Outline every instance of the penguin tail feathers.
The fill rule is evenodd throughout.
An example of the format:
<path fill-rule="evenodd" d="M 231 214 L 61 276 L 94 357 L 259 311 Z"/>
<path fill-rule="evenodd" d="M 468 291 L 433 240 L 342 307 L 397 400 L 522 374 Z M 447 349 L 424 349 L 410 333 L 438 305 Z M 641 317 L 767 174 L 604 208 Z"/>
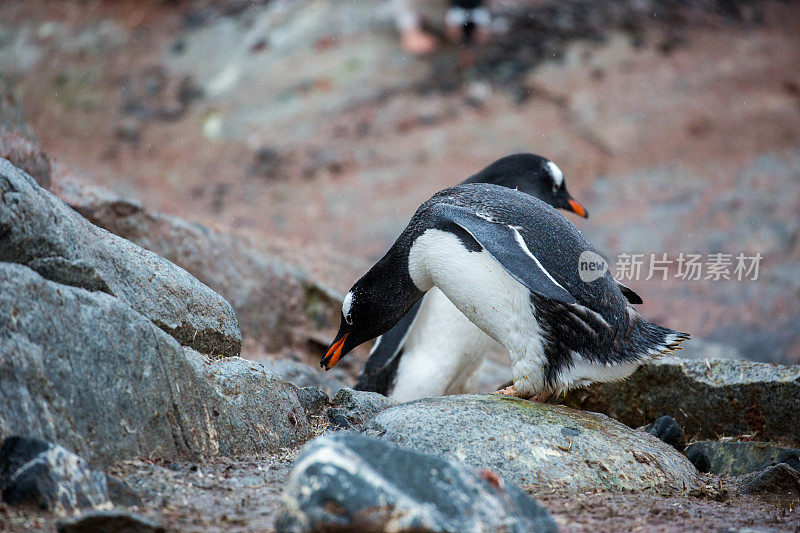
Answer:
<path fill-rule="evenodd" d="M 642 320 L 641 321 L 633 334 L 634 340 L 631 347 L 637 351 L 638 358 L 656 358 L 668 355 L 674 355 L 675 350 L 682 350 L 680 344 L 685 341 L 690 339 L 690 334 L 675 331 L 665 327 Z"/>

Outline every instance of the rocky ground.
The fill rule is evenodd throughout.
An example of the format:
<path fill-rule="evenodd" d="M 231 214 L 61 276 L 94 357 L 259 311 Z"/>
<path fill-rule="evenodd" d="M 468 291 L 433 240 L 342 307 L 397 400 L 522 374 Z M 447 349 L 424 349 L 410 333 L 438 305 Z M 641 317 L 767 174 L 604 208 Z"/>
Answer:
<path fill-rule="evenodd" d="M 213 461 L 202 464 L 182 462 L 160 464 L 139 460 L 124 462 L 109 471 L 132 486 L 145 492 L 150 491 L 157 495 L 129 508 L 174 530 L 222 529 L 229 531 L 272 530 L 280 507 L 280 494 L 291 468 L 291 455 L 253 461 Z M 716 478 L 707 480 L 714 488 L 707 493 L 668 496 L 650 492 L 620 493 L 599 492 L 578 494 L 553 492 L 536 494 L 536 500 L 551 512 L 562 531 L 584 532 L 629 529 L 635 531 L 693 531 L 756 528 L 773 531 L 796 531 L 797 501 L 736 495 L 734 483 Z M 6 508 L 3 518 L 4 527 L 14 530 L 49 529 L 60 519 L 46 513 L 24 512 Z"/>
<path fill-rule="evenodd" d="M 0 252 L 0 530 L 257 530 L 308 531 L 353 526 L 375 530 L 716 530 L 798 531 L 800 520 L 800 367 L 752 361 L 799 362 L 798 271 L 800 14 L 792 2 L 492 2 L 502 32 L 475 54 L 447 46 L 426 60 L 406 57 L 398 50 L 385 3 L 364 1 L 86 2 L 67 0 L 0 4 Z M 338 320 L 341 293 L 396 235 L 419 202 L 503 154 L 520 150 L 538 151 L 557 161 L 592 218 L 576 222 L 608 256 L 621 252 L 762 253 L 764 260 L 758 282 L 651 280 L 628 282 L 645 296 L 643 315 L 696 336 L 684 359 L 667 359 L 641 369 L 627 381 L 574 392 L 553 406 L 479 394 L 402 403 L 348 389 L 365 355 L 363 350 L 328 374 L 313 366 Z M 485 370 L 485 391 L 508 379 L 500 356 Z"/>

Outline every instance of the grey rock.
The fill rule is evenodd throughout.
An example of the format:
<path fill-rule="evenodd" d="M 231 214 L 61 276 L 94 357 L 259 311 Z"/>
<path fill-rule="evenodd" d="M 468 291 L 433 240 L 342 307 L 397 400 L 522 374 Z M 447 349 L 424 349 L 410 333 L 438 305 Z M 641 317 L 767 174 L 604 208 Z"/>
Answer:
<path fill-rule="evenodd" d="M 91 469 L 85 460 L 60 446 L 47 443 L 48 447 L 23 464 L 6 479 L 1 480 L 3 501 L 11 505 L 32 505 L 44 510 L 60 512 L 70 512 L 78 509 L 110 507 L 105 474 Z M 17 462 L 28 452 L 41 449 L 42 441 L 38 439 L 27 439 L 23 437 L 14 436 L 4 441 L 0 455 L 0 460 L 4 467 Z"/>
<path fill-rule="evenodd" d="M 10 477 L 24 465 L 33 459 L 41 453 L 50 449 L 52 444 L 44 440 L 16 435 L 13 435 L 3 440 L 0 446 L 0 493 L 4 489 Z"/>
<path fill-rule="evenodd" d="M 303 442 L 308 437 L 308 422 L 293 386 L 257 364 L 235 357 L 213 360 L 177 343 L 153 323 L 112 296 L 52 282 L 21 265 L 0 262 L 0 376 L 0 437 L 22 433 L 58 442 L 91 461 L 103 464 L 134 456 L 158 456 L 166 459 L 217 455 L 242 456 L 271 451 Z"/>
<path fill-rule="evenodd" d="M 270 254 L 259 252 L 257 244 L 241 236 L 221 233 L 201 225 L 147 210 L 139 203 L 124 199 L 108 191 L 84 185 L 74 179 L 64 178 L 56 183 L 58 194 L 74 209 L 94 224 L 159 255 L 184 269 L 224 297 L 234 308 L 243 335 L 260 343 L 268 351 L 278 351 L 308 339 L 297 337 L 310 330 L 332 327 L 338 323 L 341 298 L 316 282 L 300 269 Z M 297 383 L 290 379 L 297 386 L 320 386 L 311 382 Z M 337 390 L 327 390 L 332 395 Z"/>
<path fill-rule="evenodd" d="M 308 415 L 321 415 L 328 405 L 329 401 L 329 396 L 322 391 L 313 387 L 303 387 L 298 389 L 297 394 L 300 403 Z"/>
<path fill-rule="evenodd" d="M 499 472 L 507 479 L 535 490 L 567 490 L 571 491 L 661 489 L 691 489 L 698 486 L 697 472 L 688 460 L 671 447 L 645 432 L 633 430 L 603 415 L 575 410 L 566 407 L 537 403 L 499 395 L 454 396 L 417 400 L 385 410 L 365 425 L 363 432 L 421 452 L 435 454 Z"/>
<path fill-rule="evenodd" d="M 139 515 L 123 511 L 113 510 L 109 511 L 95 511 L 84 513 L 79 516 L 57 522 L 57 532 L 62 533 L 163 533 L 166 529 L 157 523 Z"/>
<path fill-rule="evenodd" d="M 278 531 L 294 532 L 338 530 L 443 532 L 454 531 L 553 532 L 558 528 L 549 513 L 526 494 L 491 471 L 472 468 L 457 462 L 412 451 L 355 433 L 340 433 L 315 439 L 304 447 L 287 482 L 283 495 L 284 507 L 277 524 Z"/>
<path fill-rule="evenodd" d="M 140 493 L 126 482 L 113 476 L 106 474 L 106 478 L 109 498 L 112 503 L 116 506 L 127 507 L 142 505 L 143 501 Z"/>
<path fill-rule="evenodd" d="M 783 496 L 787 496 L 790 500 L 797 500 L 800 496 L 800 472 L 785 463 L 781 463 L 769 467 L 760 472 L 754 473 L 743 477 L 739 484 L 739 492 L 746 494 L 774 494 Z"/>
<path fill-rule="evenodd" d="M 226 355 L 238 355 L 241 347 L 241 338 L 233 309 L 224 299 L 181 268 L 158 256 L 91 224 L 60 200 L 36 184 L 32 178 L 5 160 L 0 160 L 0 261 L 24 264 L 38 271 L 42 276 L 59 283 L 81 287 L 87 290 L 107 292 L 146 317 L 181 343 L 204 353 Z"/>
<path fill-rule="evenodd" d="M 595 384 L 585 389 L 575 390 L 567 395 L 565 403 L 572 407 L 606 414 L 632 427 L 640 427 L 667 412 L 671 414 L 687 435 L 695 439 L 716 439 L 720 436 L 756 435 L 761 440 L 773 440 L 800 444 L 800 419 L 797 415 L 797 407 L 800 403 L 800 366 L 786 366 L 746 361 L 720 360 L 692 361 L 668 357 L 640 367 L 628 380 L 613 383 Z"/>
<path fill-rule="evenodd" d="M 726 474 L 734 476 L 752 473 L 780 463 L 786 463 L 800 472 L 800 449 L 781 447 L 775 444 L 760 442 L 736 442 L 700 441 L 687 446 L 685 453 L 687 457 L 699 471 L 717 474 Z"/>
<path fill-rule="evenodd" d="M 683 451 L 686 447 L 686 443 L 684 433 L 682 429 L 672 417 L 668 416 L 662 416 L 652 423 L 643 429 L 679 451 Z"/>
<path fill-rule="evenodd" d="M 291 383 L 298 387 L 313 387 L 321 390 L 325 392 L 330 396 L 337 394 L 340 390 L 347 387 L 346 383 L 347 375 L 338 369 L 326 372 L 322 371 L 318 366 L 313 366 L 300 362 L 287 359 L 275 359 L 270 361 L 263 361 L 262 363 L 266 368 L 282 377 Z"/>
<path fill-rule="evenodd" d="M 303 442 L 308 436 L 310 428 L 306 413 L 298 397 L 296 388 L 275 374 L 270 372 L 257 363 L 237 357 L 212 360 L 189 349 L 184 349 L 186 358 L 194 369 L 194 381 L 203 402 L 203 413 L 191 413 L 210 418 L 217 449 L 214 453 L 230 457 L 244 457 L 258 455 Z M 192 423 L 201 422 L 195 418 Z"/>
<path fill-rule="evenodd" d="M 380 412 L 393 406 L 398 405 L 397 401 L 374 392 L 360 391 L 348 388 L 342 388 L 331 400 L 332 407 L 328 410 L 328 418 L 333 425 L 341 429 L 348 429 L 361 426 Z"/>

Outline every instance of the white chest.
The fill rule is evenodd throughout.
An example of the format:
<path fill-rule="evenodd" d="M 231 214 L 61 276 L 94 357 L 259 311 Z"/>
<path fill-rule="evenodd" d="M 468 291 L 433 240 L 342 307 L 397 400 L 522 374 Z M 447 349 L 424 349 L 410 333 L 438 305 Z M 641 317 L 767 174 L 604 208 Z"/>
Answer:
<path fill-rule="evenodd" d="M 424 397 L 475 392 L 476 373 L 480 367 L 487 352 L 497 347 L 497 343 L 466 318 L 437 287 L 428 291 L 406 339 L 392 390 L 391 397 L 400 401 L 408 401 Z"/>
<path fill-rule="evenodd" d="M 465 248 L 457 236 L 445 231 L 430 229 L 416 239 L 409 253 L 409 272 L 414 283 L 421 290 L 428 290 L 434 286 L 439 288 L 460 311 L 473 323 L 508 350 L 513 364 L 512 371 L 517 385 L 521 377 L 533 388 L 539 388 L 541 381 L 541 368 L 544 362 L 544 354 L 539 325 L 534 317 L 529 290 L 510 275 L 485 251 L 471 252 Z"/>

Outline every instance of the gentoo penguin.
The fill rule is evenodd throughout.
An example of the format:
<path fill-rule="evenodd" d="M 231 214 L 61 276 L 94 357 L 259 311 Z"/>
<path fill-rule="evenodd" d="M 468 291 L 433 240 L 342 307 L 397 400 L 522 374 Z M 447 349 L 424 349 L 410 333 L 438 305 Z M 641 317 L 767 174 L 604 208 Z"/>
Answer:
<path fill-rule="evenodd" d="M 427 291 L 436 286 L 469 320 L 508 350 L 512 363 L 513 385 L 508 392 L 524 398 L 548 392 L 560 392 L 597 382 L 625 379 L 641 362 L 669 352 L 690 336 L 646 321 L 632 308 L 630 300 L 638 300 L 634 293 L 616 281 L 607 270 L 583 281 L 579 267 L 581 254 L 597 252 L 579 230 L 553 207 L 527 194 L 496 185 L 472 183 L 444 189 L 422 204 L 393 246 L 348 292 L 343 302 L 340 329 L 320 363 L 328 370 L 354 347 L 391 329 Z"/>
<path fill-rule="evenodd" d="M 401 401 L 442 395 L 476 392 L 480 379 L 479 370 L 487 353 L 498 345 L 467 319 L 437 288 L 433 288 L 389 331 L 377 339 L 355 388 L 379 393 Z M 462 183 L 492 183 L 521 191 L 534 196 L 555 207 L 572 211 L 581 216 L 588 217 L 586 210 L 568 194 L 562 171 L 556 164 L 541 156 L 525 153 L 503 157 Z"/>

